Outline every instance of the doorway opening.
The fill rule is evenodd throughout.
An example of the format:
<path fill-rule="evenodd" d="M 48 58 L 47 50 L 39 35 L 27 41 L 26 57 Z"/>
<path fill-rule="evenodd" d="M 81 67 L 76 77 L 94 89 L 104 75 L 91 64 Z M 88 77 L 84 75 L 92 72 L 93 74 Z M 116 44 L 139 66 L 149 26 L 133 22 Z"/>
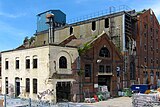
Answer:
<path fill-rule="evenodd" d="M 98 86 L 107 86 L 109 92 L 110 92 L 111 84 L 111 76 L 105 75 L 99 75 L 98 78 Z"/>
<path fill-rule="evenodd" d="M 57 82 L 56 89 L 57 102 L 60 102 L 71 101 L 71 83 L 69 82 Z"/>
<path fill-rule="evenodd" d="M 15 79 L 15 97 L 18 97 L 20 94 L 20 80 L 17 76 Z"/>

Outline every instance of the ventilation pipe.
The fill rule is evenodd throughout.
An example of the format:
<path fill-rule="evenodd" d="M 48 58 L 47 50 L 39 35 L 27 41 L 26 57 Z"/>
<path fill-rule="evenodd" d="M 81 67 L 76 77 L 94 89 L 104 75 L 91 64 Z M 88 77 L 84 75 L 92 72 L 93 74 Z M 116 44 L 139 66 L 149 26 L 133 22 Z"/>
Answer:
<path fill-rule="evenodd" d="M 49 26 L 49 31 L 48 38 L 48 42 L 49 44 L 54 43 L 54 14 L 50 14 L 50 13 L 46 15 L 46 22 Z"/>
<path fill-rule="evenodd" d="M 125 39 L 125 14 L 123 14 L 123 23 L 122 28 L 123 26 L 122 30 L 123 34 L 123 51 L 126 51 L 125 44 L 126 46 Z"/>

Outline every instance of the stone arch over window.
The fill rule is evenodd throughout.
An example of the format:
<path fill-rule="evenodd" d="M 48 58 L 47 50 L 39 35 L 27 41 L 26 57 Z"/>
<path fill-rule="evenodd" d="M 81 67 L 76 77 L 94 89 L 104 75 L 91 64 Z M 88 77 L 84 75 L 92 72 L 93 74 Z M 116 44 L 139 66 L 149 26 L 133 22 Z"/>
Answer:
<path fill-rule="evenodd" d="M 67 61 L 66 57 L 62 56 L 59 58 L 59 68 L 67 68 Z"/>
<path fill-rule="evenodd" d="M 99 55 L 101 57 L 110 57 L 110 53 L 108 49 L 106 47 L 102 47 L 100 50 Z"/>

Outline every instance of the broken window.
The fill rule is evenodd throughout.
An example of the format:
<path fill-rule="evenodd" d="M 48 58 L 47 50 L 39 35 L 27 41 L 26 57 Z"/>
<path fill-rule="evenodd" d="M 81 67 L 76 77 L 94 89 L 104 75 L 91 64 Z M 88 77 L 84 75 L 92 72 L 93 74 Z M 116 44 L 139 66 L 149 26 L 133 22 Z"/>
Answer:
<path fill-rule="evenodd" d="M 100 73 L 104 73 L 104 65 L 99 65 L 99 71 Z"/>
<path fill-rule="evenodd" d="M 86 64 L 85 67 L 85 77 L 91 77 L 91 65 L 90 64 Z"/>
<path fill-rule="evenodd" d="M 30 79 L 28 78 L 26 78 L 26 92 L 30 92 Z"/>
<path fill-rule="evenodd" d="M 9 67 L 9 61 L 7 59 L 5 62 L 5 69 L 8 69 Z"/>
<path fill-rule="evenodd" d="M 70 30 L 70 35 L 73 34 L 73 27 L 71 25 Z"/>
<path fill-rule="evenodd" d="M 96 30 L 96 21 L 93 21 L 92 24 L 92 29 L 93 31 Z"/>
<path fill-rule="evenodd" d="M 29 69 L 30 67 L 30 59 L 26 59 L 26 69 Z"/>
<path fill-rule="evenodd" d="M 136 73 L 135 68 L 135 64 L 136 63 L 132 62 L 130 64 L 130 79 L 133 80 L 135 79 L 135 71 Z"/>
<path fill-rule="evenodd" d="M 111 66 L 108 66 L 107 64 L 106 69 L 106 73 L 111 73 Z"/>
<path fill-rule="evenodd" d="M 59 60 L 59 68 L 67 68 L 67 61 L 66 57 L 62 56 L 61 56 Z"/>
<path fill-rule="evenodd" d="M 37 57 L 34 56 L 33 59 L 33 68 L 37 68 L 38 66 L 38 61 Z"/>
<path fill-rule="evenodd" d="M 147 62 L 147 58 L 145 56 L 144 61 Z"/>
<path fill-rule="evenodd" d="M 153 59 L 151 57 L 151 63 L 153 63 Z"/>
<path fill-rule="evenodd" d="M 37 94 L 37 79 L 33 79 L 33 93 Z"/>
<path fill-rule="evenodd" d="M 109 28 L 109 18 L 106 18 L 105 21 L 105 28 Z"/>
<path fill-rule="evenodd" d="M 8 94 L 8 77 L 5 77 L 5 94 Z"/>
<path fill-rule="evenodd" d="M 99 53 L 99 56 L 102 57 L 110 57 L 110 53 L 108 49 L 106 47 L 102 47 Z"/>
<path fill-rule="evenodd" d="M 153 51 L 153 47 L 151 45 L 151 51 Z"/>
<path fill-rule="evenodd" d="M 144 28 L 147 29 L 147 24 L 144 24 Z"/>
<path fill-rule="evenodd" d="M 146 51 L 146 45 L 145 43 L 144 48 Z"/>
<path fill-rule="evenodd" d="M 19 59 L 16 59 L 16 69 L 19 69 Z"/>
<path fill-rule="evenodd" d="M 146 32 L 144 32 L 144 36 L 146 37 Z"/>

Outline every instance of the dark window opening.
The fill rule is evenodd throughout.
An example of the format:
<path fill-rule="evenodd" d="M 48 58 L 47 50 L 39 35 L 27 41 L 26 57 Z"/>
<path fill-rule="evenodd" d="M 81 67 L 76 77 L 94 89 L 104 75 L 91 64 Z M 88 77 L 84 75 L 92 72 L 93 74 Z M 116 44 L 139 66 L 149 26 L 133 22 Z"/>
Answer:
<path fill-rule="evenodd" d="M 44 41 L 44 46 L 46 43 L 46 41 Z"/>
<path fill-rule="evenodd" d="M 26 78 L 26 92 L 30 92 L 30 79 L 28 78 Z"/>
<path fill-rule="evenodd" d="M 8 94 L 8 77 L 5 77 L 5 94 Z"/>
<path fill-rule="evenodd" d="M 29 69 L 30 67 L 30 59 L 26 59 L 26 69 Z"/>
<path fill-rule="evenodd" d="M 157 36 L 159 31 L 157 30 L 156 30 L 156 31 Z"/>
<path fill-rule="evenodd" d="M 93 21 L 92 24 L 92 29 L 93 31 L 96 30 L 96 21 Z"/>
<path fill-rule="evenodd" d="M 129 44 L 130 42 L 128 37 L 125 37 L 125 43 L 126 41 L 125 48 L 128 49 L 129 49 Z"/>
<path fill-rule="evenodd" d="M 136 75 L 135 63 L 131 62 L 130 65 L 130 72 L 131 70 L 130 74 L 130 78 L 131 80 L 135 80 L 136 76 L 135 73 Z M 143 71 L 143 73 L 144 73 L 144 72 Z"/>
<path fill-rule="evenodd" d="M 60 56 L 59 63 L 59 68 L 67 68 L 67 60 L 63 55 L 61 58 Z"/>
<path fill-rule="evenodd" d="M 99 65 L 99 71 L 100 73 L 104 73 L 104 65 Z"/>
<path fill-rule="evenodd" d="M 144 33 L 145 38 L 146 37 L 146 33 Z"/>
<path fill-rule="evenodd" d="M 144 48 L 146 51 L 146 45 L 145 43 Z"/>
<path fill-rule="evenodd" d="M 85 77 L 91 77 L 91 65 L 90 64 L 86 64 L 85 67 Z"/>
<path fill-rule="evenodd" d="M 158 47 L 156 50 L 157 54 L 158 52 Z"/>
<path fill-rule="evenodd" d="M 151 51 L 153 51 L 153 47 L 151 45 Z"/>
<path fill-rule="evenodd" d="M 106 73 L 111 73 L 111 66 L 106 66 Z"/>
<path fill-rule="evenodd" d="M 9 67 L 9 61 L 5 61 L 5 69 L 8 69 Z"/>
<path fill-rule="evenodd" d="M 156 61 L 157 65 L 158 63 L 158 58 Z"/>
<path fill-rule="evenodd" d="M 73 27 L 71 25 L 70 30 L 70 35 L 73 34 Z"/>
<path fill-rule="evenodd" d="M 16 69 L 19 69 L 19 60 L 16 60 Z"/>
<path fill-rule="evenodd" d="M 37 64 L 38 60 L 39 59 L 33 59 L 33 68 L 37 68 L 38 62 Z"/>
<path fill-rule="evenodd" d="M 153 59 L 151 57 L 151 63 L 153 63 Z"/>
<path fill-rule="evenodd" d="M 147 29 L 147 24 L 144 24 L 144 28 Z"/>
<path fill-rule="evenodd" d="M 102 47 L 99 53 L 99 56 L 102 57 L 110 57 L 110 53 L 108 49 L 106 47 Z"/>
<path fill-rule="evenodd" d="M 147 61 L 146 56 L 144 59 L 146 63 Z"/>
<path fill-rule="evenodd" d="M 37 94 L 37 79 L 33 79 L 33 93 Z"/>
<path fill-rule="evenodd" d="M 109 28 L 109 18 L 108 18 L 106 19 L 105 20 L 105 28 Z"/>

